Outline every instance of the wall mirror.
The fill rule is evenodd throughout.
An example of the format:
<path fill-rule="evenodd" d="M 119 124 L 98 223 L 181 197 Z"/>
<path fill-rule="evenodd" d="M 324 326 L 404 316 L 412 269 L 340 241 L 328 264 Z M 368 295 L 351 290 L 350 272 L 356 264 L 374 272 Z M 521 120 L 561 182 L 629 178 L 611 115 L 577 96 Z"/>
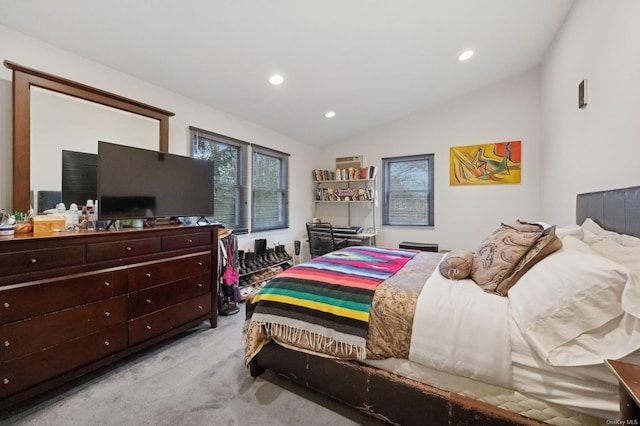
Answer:
<path fill-rule="evenodd" d="M 59 189 L 61 180 L 61 153 L 62 149 L 90 152 L 97 149 L 97 140 L 102 140 L 168 152 L 168 123 L 173 113 L 85 85 L 5 61 L 5 66 L 13 70 L 13 210 L 27 211 L 31 204 L 31 193 Z"/>

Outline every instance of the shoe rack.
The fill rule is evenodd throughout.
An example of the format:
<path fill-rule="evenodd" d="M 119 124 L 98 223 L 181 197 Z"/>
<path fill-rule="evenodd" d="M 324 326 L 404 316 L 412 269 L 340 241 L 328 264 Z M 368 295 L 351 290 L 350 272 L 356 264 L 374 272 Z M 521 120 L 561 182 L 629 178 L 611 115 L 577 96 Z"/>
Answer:
<path fill-rule="evenodd" d="M 256 239 L 254 245 L 254 251 L 248 250 L 238 250 L 237 255 L 239 262 L 240 283 L 239 283 L 241 296 L 243 300 L 249 295 L 256 292 L 268 281 L 277 274 L 290 267 L 293 262 L 293 258 L 286 250 L 285 246 L 280 244 L 276 244 L 272 247 L 268 247 L 266 239 Z"/>

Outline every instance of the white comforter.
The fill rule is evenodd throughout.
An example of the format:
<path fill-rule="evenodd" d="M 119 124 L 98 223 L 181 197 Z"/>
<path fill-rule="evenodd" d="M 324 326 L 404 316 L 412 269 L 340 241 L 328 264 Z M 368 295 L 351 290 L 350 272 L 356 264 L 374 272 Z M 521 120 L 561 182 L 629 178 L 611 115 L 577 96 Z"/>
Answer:
<path fill-rule="evenodd" d="M 450 280 L 442 276 L 436 268 L 424 286 L 418 299 L 412 332 L 409 359 L 425 366 L 508 388 L 512 387 L 512 375 L 510 333 L 510 316 L 508 299 L 485 292 L 470 279 L 460 280 Z"/>

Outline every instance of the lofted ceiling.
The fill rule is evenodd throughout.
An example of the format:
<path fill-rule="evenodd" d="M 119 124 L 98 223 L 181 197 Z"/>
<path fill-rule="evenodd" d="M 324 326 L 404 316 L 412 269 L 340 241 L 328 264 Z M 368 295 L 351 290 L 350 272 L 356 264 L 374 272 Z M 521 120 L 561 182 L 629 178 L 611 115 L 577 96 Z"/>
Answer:
<path fill-rule="evenodd" d="M 317 145 L 331 144 L 390 122 L 449 99 L 521 73 L 539 65 L 569 10 L 574 0 L 137 0 L 55 0 L 0 0 L 0 24 L 218 109 L 261 125 L 306 144 Z M 457 61 L 458 54 L 472 48 L 476 54 L 466 62 Z M 267 80 L 273 73 L 280 73 L 285 81 L 276 87 Z M 335 110 L 335 117 L 328 119 L 323 114 Z"/>

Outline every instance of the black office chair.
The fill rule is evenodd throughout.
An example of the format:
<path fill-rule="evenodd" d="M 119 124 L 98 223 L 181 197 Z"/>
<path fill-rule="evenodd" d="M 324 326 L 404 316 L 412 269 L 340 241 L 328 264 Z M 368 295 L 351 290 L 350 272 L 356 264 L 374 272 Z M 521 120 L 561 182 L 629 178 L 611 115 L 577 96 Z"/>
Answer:
<path fill-rule="evenodd" d="M 336 238 L 331 223 L 327 222 L 311 223 L 307 221 L 306 226 L 308 235 L 310 254 L 312 258 L 318 256 L 346 247 L 348 243 L 348 239 L 344 238 Z"/>

